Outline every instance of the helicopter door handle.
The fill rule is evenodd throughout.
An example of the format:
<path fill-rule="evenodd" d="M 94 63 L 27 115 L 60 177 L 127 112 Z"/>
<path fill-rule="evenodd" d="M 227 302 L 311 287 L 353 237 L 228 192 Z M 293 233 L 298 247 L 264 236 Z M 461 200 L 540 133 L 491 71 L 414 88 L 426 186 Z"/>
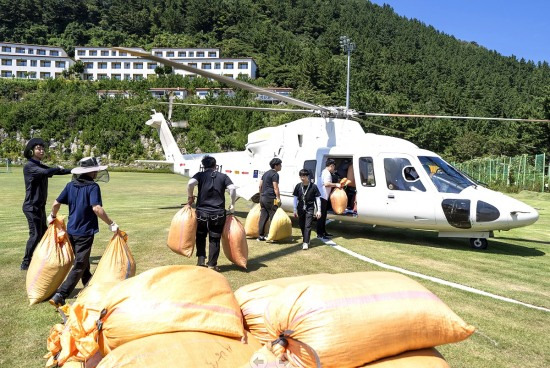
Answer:
<path fill-rule="evenodd" d="M 394 194 L 388 194 L 388 198 L 393 199 L 395 198 Z"/>

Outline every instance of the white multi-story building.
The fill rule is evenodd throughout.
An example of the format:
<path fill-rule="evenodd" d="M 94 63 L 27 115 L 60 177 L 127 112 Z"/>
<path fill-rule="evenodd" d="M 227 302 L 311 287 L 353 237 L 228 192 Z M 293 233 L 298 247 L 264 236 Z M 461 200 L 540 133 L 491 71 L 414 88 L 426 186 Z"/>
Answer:
<path fill-rule="evenodd" d="M 85 67 L 84 79 L 95 80 L 104 78 L 132 80 L 139 80 L 155 74 L 155 69 L 160 66 L 158 62 L 132 56 L 124 52 L 114 50 L 104 47 L 75 47 L 75 59 L 83 62 Z M 177 48 L 155 48 L 151 50 L 151 55 L 162 57 L 170 60 L 232 78 L 236 78 L 240 75 L 244 75 L 250 78 L 255 78 L 257 66 L 252 58 L 219 58 L 219 49 Z M 173 72 L 182 75 L 196 75 L 179 69 Z M 145 52 L 142 48 L 133 48 L 138 51 Z"/>
<path fill-rule="evenodd" d="M 27 44 L 11 43 L 0 43 L 0 77 L 5 78 L 13 78 L 46 79 L 61 76 L 63 70 L 68 69 L 74 62 L 61 47 L 57 47 Z"/>

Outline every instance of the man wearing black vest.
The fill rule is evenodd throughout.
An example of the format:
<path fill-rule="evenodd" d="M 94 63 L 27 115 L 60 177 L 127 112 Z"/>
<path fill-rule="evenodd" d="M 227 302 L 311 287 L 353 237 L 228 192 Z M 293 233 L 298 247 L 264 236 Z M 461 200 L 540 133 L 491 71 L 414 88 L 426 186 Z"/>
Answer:
<path fill-rule="evenodd" d="M 261 207 L 259 223 L 259 234 L 258 241 L 266 241 L 265 233 L 265 229 L 268 219 L 271 220 L 281 202 L 278 184 L 279 184 L 279 177 L 278 173 L 282 167 L 282 161 L 278 158 L 274 158 L 269 162 L 271 168 L 272 169 L 264 173 L 259 183 L 260 201 L 260 207 Z"/>
<path fill-rule="evenodd" d="M 27 218 L 29 229 L 29 238 L 26 245 L 25 254 L 20 267 L 21 270 L 27 270 L 31 261 L 34 250 L 46 231 L 47 227 L 45 206 L 47 201 L 48 189 L 48 179 L 54 175 L 65 175 L 70 173 L 70 170 L 59 167 L 50 168 L 41 162 L 45 155 L 45 142 L 40 138 L 32 138 L 27 144 L 25 148 L 24 155 L 28 160 L 23 170 L 26 193 L 22 208 L 23 212 Z"/>
<path fill-rule="evenodd" d="M 202 266 L 208 266 L 208 268 L 219 271 L 217 264 L 220 250 L 220 242 L 222 233 L 226 218 L 225 203 L 225 189 L 229 190 L 231 201 L 229 212 L 233 213 L 236 196 L 236 187 L 228 176 L 216 170 L 216 158 L 206 155 L 201 161 L 204 171 L 195 174 L 188 184 L 188 204 L 192 204 L 195 199 L 194 193 L 194 188 L 198 183 L 198 189 L 196 211 L 197 219 L 198 223 L 196 237 L 197 254 L 198 260 L 197 265 Z M 208 261 L 206 265 L 206 240 L 207 234 L 209 237 L 209 248 Z"/>

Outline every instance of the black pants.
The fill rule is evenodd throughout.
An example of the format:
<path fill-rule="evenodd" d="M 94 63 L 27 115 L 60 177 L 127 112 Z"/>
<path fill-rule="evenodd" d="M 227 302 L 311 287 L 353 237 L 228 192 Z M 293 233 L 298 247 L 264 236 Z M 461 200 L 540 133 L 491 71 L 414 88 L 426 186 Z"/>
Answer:
<path fill-rule="evenodd" d="M 310 240 L 311 231 L 314 214 L 314 209 L 313 208 L 305 210 L 302 209 L 298 209 L 299 224 L 302 234 L 303 238 L 303 242 L 309 244 Z"/>
<path fill-rule="evenodd" d="M 42 238 L 47 229 L 45 207 L 37 208 L 33 211 L 23 211 L 27 219 L 29 228 L 29 238 L 27 242 L 24 256 L 23 263 L 30 264 L 34 250 Z"/>
<path fill-rule="evenodd" d="M 75 253 L 75 260 L 72 268 L 66 279 L 56 292 L 60 294 L 65 298 L 68 298 L 80 280 L 82 279 L 83 285 L 86 285 L 92 276 L 90 269 L 90 255 L 93 242 L 95 236 L 74 236 L 69 234 L 69 239 Z"/>
<path fill-rule="evenodd" d="M 265 236 L 265 228 L 267 221 L 272 219 L 278 207 L 274 205 L 274 198 L 270 198 L 263 196 L 260 199 L 260 207 L 261 207 L 259 223 L 259 236 Z"/>
<path fill-rule="evenodd" d="M 225 212 L 217 215 L 208 214 L 197 210 L 197 221 L 198 223 L 196 235 L 197 257 L 206 257 L 206 237 L 209 236 L 209 249 L 207 265 L 212 267 L 216 266 L 220 251 L 220 241 L 226 219 Z"/>
<path fill-rule="evenodd" d="M 328 201 L 322 198 L 320 198 L 321 204 L 321 216 L 317 221 L 317 236 L 324 236 L 326 232 L 325 226 L 326 224 L 327 211 Z"/>

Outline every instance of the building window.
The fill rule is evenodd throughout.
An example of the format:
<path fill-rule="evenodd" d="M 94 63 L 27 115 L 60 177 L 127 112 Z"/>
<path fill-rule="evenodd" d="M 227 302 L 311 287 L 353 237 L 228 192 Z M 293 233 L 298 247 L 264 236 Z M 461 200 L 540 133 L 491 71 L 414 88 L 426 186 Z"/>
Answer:
<path fill-rule="evenodd" d="M 26 72 L 22 71 L 18 71 L 17 74 L 17 78 L 26 78 Z"/>
<path fill-rule="evenodd" d="M 36 67 L 37 65 L 37 60 L 30 60 L 30 66 L 32 67 Z"/>
<path fill-rule="evenodd" d="M 129 74 L 124 74 L 124 80 L 131 80 L 131 75 Z"/>
<path fill-rule="evenodd" d="M 157 66 L 157 64 L 155 63 L 148 63 L 147 66 L 148 69 L 150 69 L 154 70 Z"/>
<path fill-rule="evenodd" d="M 7 46 L 2 46 L 2 52 L 11 52 L 11 47 Z"/>
<path fill-rule="evenodd" d="M 112 77 L 112 79 L 117 80 L 121 80 L 121 75 L 119 74 L 113 74 Z"/>
<path fill-rule="evenodd" d="M 155 52 L 155 56 L 162 57 L 163 55 L 163 53 L 161 52 Z"/>
<path fill-rule="evenodd" d="M 89 56 L 97 56 L 97 51 L 95 50 L 89 50 Z"/>
<path fill-rule="evenodd" d="M 131 63 L 129 62 L 125 62 L 124 65 L 124 69 L 130 69 L 131 67 Z"/>
<path fill-rule="evenodd" d="M 197 67 L 197 63 L 188 63 L 188 66 L 195 67 L 196 68 Z"/>
<path fill-rule="evenodd" d="M 178 57 L 186 57 L 186 53 L 185 51 L 182 51 L 178 52 Z"/>
<path fill-rule="evenodd" d="M 248 63 L 246 62 L 239 62 L 238 65 L 238 69 L 248 69 Z"/>
<path fill-rule="evenodd" d="M 10 59 L 2 59 L 1 65 L 10 66 L 12 65 L 12 60 Z"/>
<path fill-rule="evenodd" d="M 32 79 L 36 79 L 36 72 L 28 72 L 28 77 Z"/>
<path fill-rule="evenodd" d="M 138 63 L 134 62 L 134 69 L 143 69 L 143 63 Z"/>
<path fill-rule="evenodd" d="M 105 62 L 98 62 L 98 69 L 107 69 L 107 63 Z"/>
<path fill-rule="evenodd" d="M 40 66 L 43 67 L 51 67 L 51 61 L 47 60 L 41 60 L 40 62 Z"/>
<path fill-rule="evenodd" d="M 25 48 L 21 47 L 17 47 L 16 49 L 16 53 L 24 54 L 25 52 Z"/>
<path fill-rule="evenodd" d="M 107 74 L 98 74 L 97 77 L 98 80 L 108 79 L 108 78 Z"/>
<path fill-rule="evenodd" d="M 109 56 L 109 51 L 105 50 L 102 50 L 101 52 L 101 56 Z"/>
<path fill-rule="evenodd" d="M 198 51 L 197 53 L 197 57 L 204 57 L 204 55 L 205 55 L 203 51 Z"/>
<path fill-rule="evenodd" d="M 8 78 L 8 77 L 12 77 L 12 73 L 13 72 L 9 71 L 2 70 L 1 73 L 1 77 Z"/>
<path fill-rule="evenodd" d="M 214 69 L 221 69 L 221 64 L 218 62 L 217 61 L 214 65 Z"/>
<path fill-rule="evenodd" d="M 139 74 L 135 74 L 134 76 L 134 80 L 143 80 L 143 75 Z"/>
<path fill-rule="evenodd" d="M 55 63 L 55 67 L 58 68 L 65 68 L 65 61 L 56 61 Z"/>
<path fill-rule="evenodd" d="M 42 49 L 37 49 L 37 55 L 46 55 L 46 51 Z"/>
<path fill-rule="evenodd" d="M 225 62 L 224 65 L 224 69 L 233 69 L 234 65 L 233 62 Z"/>
<path fill-rule="evenodd" d="M 34 49 L 28 49 L 28 54 L 34 54 Z"/>
<path fill-rule="evenodd" d="M 116 51 L 111 51 L 111 56 L 116 56 Z"/>
<path fill-rule="evenodd" d="M 93 74 L 84 74 L 84 79 L 87 80 L 93 80 Z"/>
<path fill-rule="evenodd" d="M 224 76 L 225 76 L 232 79 L 234 78 L 233 74 L 224 74 Z"/>
<path fill-rule="evenodd" d="M 48 72 L 41 72 L 40 74 L 40 78 L 42 79 L 46 79 L 51 78 L 51 74 Z"/>
<path fill-rule="evenodd" d="M 127 56 L 127 53 L 125 52 L 119 52 L 119 56 Z"/>
<path fill-rule="evenodd" d="M 189 57 L 194 57 L 194 52 L 192 51 L 189 52 Z"/>
<path fill-rule="evenodd" d="M 19 66 L 27 66 L 27 60 L 21 59 L 20 59 L 16 61 L 16 65 Z"/>
<path fill-rule="evenodd" d="M 166 53 L 166 57 L 174 57 L 174 52 L 172 51 L 170 51 Z"/>
<path fill-rule="evenodd" d="M 208 57 L 217 57 L 216 52 L 209 52 L 208 55 Z"/>
<path fill-rule="evenodd" d="M 111 65 L 112 68 L 115 69 L 121 69 L 121 63 L 119 62 L 112 62 Z"/>
<path fill-rule="evenodd" d="M 211 63 L 202 63 L 202 69 L 211 69 Z"/>
<path fill-rule="evenodd" d="M 51 55 L 49 56 L 59 56 L 59 51 L 55 50 L 50 50 L 49 54 Z"/>
<path fill-rule="evenodd" d="M 93 69 L 93 62 L 86 62 L 84 65 L 86 69 Z"/>
<path fill-rule="evenodd" d="M 77 53 L 77 55 L 82 56 L 86 55 L 85 54 L 85 50 L 78 50 Z"/>

